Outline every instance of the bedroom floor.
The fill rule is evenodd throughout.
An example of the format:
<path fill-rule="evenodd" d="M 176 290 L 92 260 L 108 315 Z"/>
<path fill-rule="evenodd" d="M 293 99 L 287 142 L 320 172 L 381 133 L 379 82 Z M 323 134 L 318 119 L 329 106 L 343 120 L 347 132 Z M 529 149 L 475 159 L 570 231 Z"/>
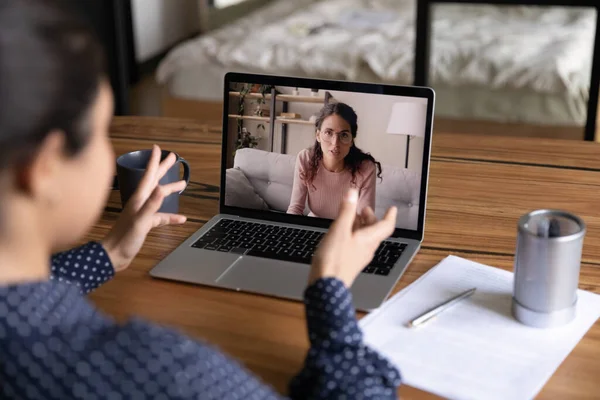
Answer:
<path fill-rule="evenodd" d="M 174 98 L 164 94 L 163 88 L 154 80 L 154 73 L 149 73 L 141 77 L 140 81 L 131 88 L 130 101 L 130 111 L 131 115 L 148 116 L 156 116 L 200 119 L 211 124 L 220 124 L 220 105 L 213 103 L 202 103 L 198 101 Z M 583 140 L 583 130 L 570 128 L 542 127 L 532 130 L 530 125 L 496 123 L 484 121 L 472 121 L 452 120 L 436 118 L 434 125 L 434 131 L 454 132 L 504 136 L 522 136 Z M 600 134 L 596 134 L 597 141 L 600 141 Z"/>

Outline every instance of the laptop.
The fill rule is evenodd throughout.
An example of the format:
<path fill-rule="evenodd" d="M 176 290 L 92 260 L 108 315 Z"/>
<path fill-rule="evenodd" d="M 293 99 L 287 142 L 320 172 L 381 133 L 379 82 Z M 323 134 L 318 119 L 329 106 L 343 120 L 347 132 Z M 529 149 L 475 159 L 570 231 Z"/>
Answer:
<path fill-rule="evenodd" d="M 331 103 L 343 103 L 351 107 L 358 119 L 356 136 L 350 144 L 373 156 L 381 166 L 381 175 L 377 168 L 371 168 L 371 175 L 365 178 L 359 168 L 356 172 L 365 189 L 375 187 L 375 196 L 365 196 L 364 202 L 374 208 L 379 219 L 390 205 L 397 205 L 399 211 L 394 233 L 380 245 L 373 259 L 358 276 L 350 289 L 357 309 L 367 311 L 378 308 L 388 296 L 418 251 L 423 240 L 435 95 L 431 88 L 240 73 L 228 73 L 224 76 L 221 177 L 219 212 L 150 271 L 152 277 L 297 300 L 301 300 L 307 283 L 311 259 L 320 241 L 335 217 L 335 200 L 323 206 L 323 198 L 340 199 L 341 193 L 317 193 L 331 189 L 325 185 L 303 196 L 301 190 L 293 194 L 294 186 L 302 187 L 308 174 L 296 174 L 296 163 L 316 145 L 316 119 L 323 108 Z M 347 133 L 329 131 L 331 143 L 348 142 Z M 313 162 L 311 157 L 309 164 L 314 165 L 317 178 L 325 161 Z M 339 148 L 335 147 L 331 154 L 338 155 Z"/>

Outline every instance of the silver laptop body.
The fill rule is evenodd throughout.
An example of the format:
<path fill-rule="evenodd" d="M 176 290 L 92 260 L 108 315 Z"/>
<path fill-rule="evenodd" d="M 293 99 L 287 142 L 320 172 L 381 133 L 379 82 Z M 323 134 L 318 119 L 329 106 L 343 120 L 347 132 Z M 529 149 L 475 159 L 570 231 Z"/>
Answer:
<path fill-rule="evenodd" d="M 310 268 L 310 253 L 331 222 L 327 219 L 254 209 L 225 204 L 227 186 L 226 171 L 231 167 L 231 129 L 239 129 L 236 115 L 230 115 L 240 95 L 231 88 L 255 87 L 271 89 L 264 97 L 264 91 L 246 97 L 266 99 L 262 104 L 269 104 L 276 109 L 281 107 L 273 98 L 278 96 L 291 104 L 296 99 L 289 96 L 299 96 L 298 101 L 314 102 L 296 91 L 304 89 L 310 97 L 310 89 L 318 88 L 318 93 L 326 93 L 325 98 L 342 97 L 347 92 L 349 97 L 388 96 L 393 103 L 419 102 L 424 105 L 422 126 L 424 130 L 417 144 L 412 144 L 410 150 L 421 157 L 421 168 L 413 167 L 420 176 L 418 187 L 418 214 L 411 229 L 397 228 L 373 261 L 356 279 L 351 288 L 355 307 L 360 310 L 368 311 L 379 307 L 390 293 L 418 251 L 423 239 L 435 95 L 431 88 L 397 86 L 238 73 L 227 73 L 224 80 L 224 104 L 220 204 L 220 212 L 193 234 L 150 271 L 152 277 L 298 300 L 302 300 Z M 405 148 L 397 151 L 398 165 L 404 167 Z M 388 118 L 390 111 L 377 108 L 371 112 L 382 112 L 382 119 Z M 271 112 L 269 123 L 279 126 L 275 112 Z M 365 135 L 366 126 L 361 126 L 360 112 L 358 116 L 359 134 Z M 290 245 L 286 253 L 278 247 L 281 237 L 285 246 Z M 257 236 L 262 236 L 261 244 L 252 246 Z M 299 258 L 290 255 L 300 248 Z M 387 255 L 398 256 L 394 262 L 390 261 Z M 422 145 L 422 156 L 415 148 Z M 273 149 L 273 134 L 268 146 Z M 391 115 L 387 134 L 393 124 Z M 397 102 L 389 96 L 397 96 Z M 390 264 L 381 264 L 381 259 Z"/>

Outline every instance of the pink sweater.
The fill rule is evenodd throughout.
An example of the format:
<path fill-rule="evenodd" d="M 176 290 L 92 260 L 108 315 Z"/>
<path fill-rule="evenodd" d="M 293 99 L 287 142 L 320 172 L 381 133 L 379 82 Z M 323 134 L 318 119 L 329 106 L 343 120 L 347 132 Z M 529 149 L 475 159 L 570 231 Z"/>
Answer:
<path fill-rule="evenodd" d="M 369 206 L 374 210 L 375 206 L 376 176 L 376 166 L 373 162 L 367 161 L 363 162 L 356 175 L 356 184 L 352 185 L 352 173 L 346 169 L 339 173 L 328 171 L 323 165 L 322 160 L 312 184 L 308 185 L 302 178 L 308 169 L 311 149 L 305 149 L 299 153 L 296 161 L 293 187 L 290 204 L 286 213 L 302 215 L 304 211 L 307 198 L 311 216 L 333 219 L 337 217 L 342 199 L 347 190 L 354 185 L 359 191 L 359 198 L 357 210 L 359 213 L 364 207 Z"/>

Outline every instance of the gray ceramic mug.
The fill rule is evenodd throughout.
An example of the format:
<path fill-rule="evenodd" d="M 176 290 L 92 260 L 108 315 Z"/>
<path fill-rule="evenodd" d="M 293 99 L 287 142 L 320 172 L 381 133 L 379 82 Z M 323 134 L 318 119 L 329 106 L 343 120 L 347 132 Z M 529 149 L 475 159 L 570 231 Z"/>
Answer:
<path fill-rule="evenodd" d="M 119 189 L 123 207 L 136 190 L 144 174 L 152 152 L 152 150 L 140 150 L 123 154 L 117 158 L 117 175 L 112 189 Z M 176 161 L 159 182 L 159 184 L 163 185 L 181 180 L 180 175 L 180 164 L 184 166 L 183 178 L 186 182 L 186 188 L 189 183 L 190 175 L 190 167 L 187 161 L 175 152 Z M 170 213 L 178 213 L 179 209 L 179 196 L 185 189 L 177 193 L 173 193 L 165 198 L 159 212 Z M 165 159 L 171 152 L 162 149 L 161 156 L 161 161 Z"/>

